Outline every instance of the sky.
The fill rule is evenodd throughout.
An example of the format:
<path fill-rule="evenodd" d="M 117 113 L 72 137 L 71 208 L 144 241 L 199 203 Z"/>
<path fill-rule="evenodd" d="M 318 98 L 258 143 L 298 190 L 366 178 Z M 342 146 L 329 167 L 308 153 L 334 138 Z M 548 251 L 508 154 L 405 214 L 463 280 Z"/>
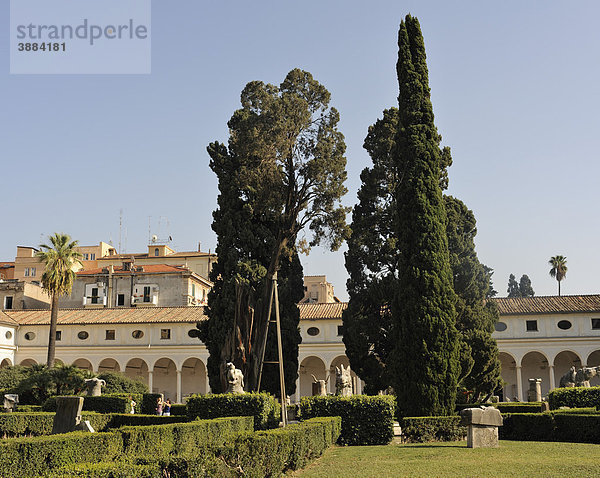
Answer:
<path fill-rule="evenodd" d="M 600 3 L 594 1 L 564 2 L 553 1 L 457 2 L 433 1 L 243 1 L 211 2 L 184 0 L 173 2 L 153 0 L 152 5 L 152 67 L 149 75 L 10 75 L 8 28 L 0 28 L 0 145 L 3 217 L 0 239 L 0 260 L 14 260 L 17 245 L 37 246 L 54 232 L 66 232 L 85 246 L 110 241 L 123 252 L 145 252 L 151 235 L 171 239 L 175 250 L 215 250 L 216 237 L 210 226 L 217 196 L 217 179 L 210 169 L 206 146 L 213 141 L 228 142 L 227 120 L 239 106 L 239 94 L 246 83 L 255 79 L 278 85 L 292 68 L 306 69 L 331 92 L 331 104 L 339 110 L 347 147 L 347 206 L 355 205 L 361 170 L 371 163 L 362 145 L 369 126 L 382 116 L 382 111 L 397 104 L 397 34 L 400 21 L 408 12 L 419 19 L 426 45 L 436 126 L 453 155 L 449 193 L 465 202 L 478 219 L 477 251 L 480 261 L 494 269 L 494 285 L 500 296 L 505 296 L 509 274 L 528 274 L 537 296 L 557 294 L 556 281 L 549 276 L 549 257 L 559 254 L 567 257 L 568 273 L 561 286 L 562 294 L 599 294 L 600 166 L 598 145 L 600 100 Z M 318 247 L 302 258 L 305 275 L 326 274 L 340 300 L 347 300 L 343 247 L 335 253 Z M 9 25 L 9 3 L 1 2 L 0 25 Z"/>

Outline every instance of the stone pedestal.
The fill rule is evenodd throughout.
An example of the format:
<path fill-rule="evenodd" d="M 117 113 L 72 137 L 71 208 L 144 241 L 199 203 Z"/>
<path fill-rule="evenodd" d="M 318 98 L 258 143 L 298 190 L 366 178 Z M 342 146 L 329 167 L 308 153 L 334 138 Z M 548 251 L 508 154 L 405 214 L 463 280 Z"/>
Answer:
<path fill-rule="evenodd" d="M 81 397 L 65 396 L 67 397 L 57 397 L 56 400 L 57 408 L 53 423 L 52 434 L 65 433 L 71 432 L 77 430 L 81 422 L 81 413 L 84 399 Z"/>
<path fill-rule="evenodd" d="M 529 379 L 528 402 L 540 402 L 542 399 L 541 387 L 542 379 L 540 378 L 533 378 Z"/>
<path fill-rule="evenodd" d="M 461 410 L 461 425 L 468 426 L 467 437 L 467 448 L 490 447 L 499 447 L 498 434 L 498 427 L 503 425 L 503 420 L 500 411 L 493 407 L 482 407 L 478 408 L 472 408 Z"/>

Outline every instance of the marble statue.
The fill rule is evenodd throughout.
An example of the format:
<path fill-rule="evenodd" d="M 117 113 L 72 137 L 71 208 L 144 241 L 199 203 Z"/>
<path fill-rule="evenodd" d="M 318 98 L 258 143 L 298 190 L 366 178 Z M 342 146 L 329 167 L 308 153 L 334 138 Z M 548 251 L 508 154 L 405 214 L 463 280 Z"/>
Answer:
<path fill-rule="evenodd" d="M 326 385 L 329 379 L 329 375 L 325 380 L 317 379 L 314 374 L 311 374 L 313 379 L 312 395 L 315 396 L 326 396 L 327 392 Z"/>
<path fill-rule="evenodd" d="M 5 394 L 4 397 L 4 402 L 3 406 L 6 412 L 11 412 L 15 411 L 16 407 L 16 406 L 19 402 L 19 396 L 16 394 Z"/>
<path fill-rule="evenodd" d="M 560 387 L 584 387 L 589 388 L 590 386 L 589 380 L 594 377 L 600 375 L 600 367 L 584 367 L 577 370 L 573 365 L 566 374 L 562 376 L 560 380 Z"/>
<path fill-rule="evenodd" d="M 87 389 L 87 396 L 101 396 L 101 387 L 107 385 L 105 381 L 96 377 L 97 378 L 86 379 L 85 382 Z"/>
<path fill-rule="evenodd" d="M 352 379 L 350 371 L 350 367 L 345 368 L 343 364 L 336 368 L 336 395 L 347 396 L 352 396 Z"/>
<path fill-rule="evenodd" d="M 244 378 L 241 370 L 236 368 L 234 364 L 229 361 L 226 365 L 226 376 L 228 385 L 226 393 L 244 393 Z"/>

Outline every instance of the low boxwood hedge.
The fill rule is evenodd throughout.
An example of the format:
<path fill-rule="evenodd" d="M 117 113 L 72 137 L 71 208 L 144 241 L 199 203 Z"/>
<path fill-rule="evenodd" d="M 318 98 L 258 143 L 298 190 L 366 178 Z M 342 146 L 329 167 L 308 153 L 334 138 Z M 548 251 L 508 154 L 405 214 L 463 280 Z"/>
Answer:
<path fill-rule="evenodd" d="M 10 438 L 26 436 L 35 436 L 48 435 L 51 433 L 55 414 L 50 412 L 24 413 L 17 412 L 13 413 L 0 415 L 0 438 Z M 113 415 L 100 414 L 91 412 L 82 413 L 82 420 L 88 420 L 92 426 L 96 431 L 104 431 L 109 427 L 114 419 Z"/>
<path fill-rule="evenodd" d="M 171 415 L 182 416 L 187 416 L 187 408 L 185 404 L 172 404 L 171 407 Z"/>
<path fill-rule="evenodd" d="M 600 413 L 578 413 L 574 410 L 557 411 L 534 414 L 508 414 L 503 416 L 504 424 L 499 430 L 500 439 L 527 441 L 550 441 L 584 443 L 600 443 Z"/>
<path fill-rule="evenodd" d="M 124 427 L 113 431 L 94 433 L 75 432 L 65 434 L 4 440 L 0 442 L 0 477 L 21 477 L 42 476 L 56 469 L 83 463 L 96 463 L 121 460 L 133 462 L 140 457 L 147 457 L 154 460 L 167 457 L 175 453 L 194 453 L 198 446 L 223 446 L 226 441 L 231 441 L 232 435 L 251 431 L 253 427 L 253 417 L 228 417 L 212 420 L 199 420 L 187 423 L 152 426 Z"/>
<path fill-rule="evenodd" d="M 465 439 L 467 430 L 466 427 L 460 425 L 460 416 L 431 416 L 429 417 L 408 417 L 400 418 L 399 422 L 402 432 L 402 439 L 407 442 L 420 443 L 435 441 L 453 441 Z"/>
<path fill-rule="evenodd" d="M 197 420 L 186 423 L 177 423 L 161 425 L 122 427 L 118 430 L 123 436 L 124 454 L 131 457 L 149 457 L 156 458 L 165 457 L 172 454 L 190 454 L 199 446 L 221 444 L 230 436 L 244 432 L 248 432 L 254 430 L 254 422 L 252 417 L 225 417 L 209 420 Z"/>
<path fill-rule="evenodd" d="M 133 477 L 140 478 L 160 478 L 164 477 L 161 467 L 158 463 L 152 464 L 134 464 L 123 462 L 109 463 L 106 462 L 102 463 L 86 463 L 66 466 L 56 470 L 55 476 L 65 477 L 108 478 L 129 478 Z"/>
<path fill-rule="evenodd" d="M 267 393 L 245 393 L 243 394 L 220 394 L 194 395 L 188 398 L 186 403 L 187 415 L 189 419 L 210 419 L 219 417 L 234 416 L 254 416 L 254 422 L 255 430 L 263 430 L 277 427 L 280 420 L 280 406 L 273 396 Z"/>
<path fill-rule="evenodd" d="M 594 407 L 596 408 L 600 406 L 600 387 L 592 387 L 588 388 L 582 387 L 568 387 L 564 388 L 559 388 L 552 390 L 549 394 L 548 399 L 551 411 L 563 407 L 578 408 L 585 407 Z"/>
<path fill-rule="evenodd" d="M 495 407 L 502 413 L 540 413 L 541 411 L 542 402 L 499 402 L 501 403 L 491 404 Z"/>
<path fill-rule="evenodd" d="M 143 398 L 141 403 L 142 407 L 141 412 L 143 414 L 156 414 L 156 411 L 158 398 L 160 398 L 163 396 L 161 394 L 151 393 L 143 394 Z"/>
<path fill-rule="evenodd" d="M 344 445 L 379 445 L 388 444 L 394 436 L 393 427 L 394 421 L 395 399 L 391 396 L 376 396 L 354 395 L 349 397 L 335 396 L 324 396 L 302 397 L 299 408 L 299 418 L 303 420 L 316 417 L 335 416 L 340 416 L 342 420 L 342 426 L 339 444 Z"/>

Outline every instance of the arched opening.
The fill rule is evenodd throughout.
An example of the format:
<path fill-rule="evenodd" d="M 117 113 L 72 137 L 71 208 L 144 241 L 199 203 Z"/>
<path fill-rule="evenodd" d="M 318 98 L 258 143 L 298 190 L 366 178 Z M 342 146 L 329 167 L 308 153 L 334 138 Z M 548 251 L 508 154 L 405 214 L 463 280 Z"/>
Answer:
<path fill-rule="evenodd" d="M 13 365 L 10 359 L 6 358 L 0 362 L 0 369 L 3 368 L 9 367 Z"/>
<path fill-rule="evenodd" d="M 37 364 L 37 362 L 33 359 L 28 359 L 25 359 L 20 362 L 20 365 L 26 367 L 30 367 Z"/>
<path fill-rule="evenodd" d="M 98 366 L 98 373 L 107 372 L 107 371 L 114 372 L 120 372 L 120 367 L 118 362 L 114 359 L 110 358 L 107 358 L 102 360 Z"/>
<path fill-rule="evenodd" d="M 561 377 L 567 373 L 573 365 L 577 369 L 581 368 L 582 365 L 580 357 L 575 353 L 571 351 L 562 351 L 555 357 L 554 362 L 554 368 L 555 386 L 560 388 L 560 383 Z"/>
<path fill-rule="evenodd" d="M 596 350 L 591 353 L 588 357 L 586 363 L 588 367 L 596 367 L 600 366 L 600 350 Z M 600 386 L 600 376 L 595 376 L 590 381 L 590 386 L 594 387 L 595 386 Z"/>
<path fill-rule="evenodd" d="M 207 392 L 206 385 L 206 369 L 204 364 L 199 358 L 189 358 L 182 364 L 182 394 L 183 400 L 185 403 L 185 398 L 194 394 L 204 394 Z"/>
<path fill-rule="evenodd" d="M 90 361 L 86 359 L 82 358 L 80 358 L 76 360 L 71 364 L 81 369 L 84 369 L 93 372 L 93 367 Z"/>
<path fill-rule="evenodd" d="M 54 365 L 55 366 L 64 365 L 64 364 L 63 360 L 59 359 L 60 358 L 55 358 Z"/>
<path fill-rule="evenodd" d="M 148 366 L 146 362 L 142 359 L 138 358 L 133 358 L 128 361 L 125 368 L 125 375 L 130 378 L 138 380 L 142 380 L 148 386 Z"/>
<path fill-rule="evenodd" d="M 172 402 L 176 402 L 177 382 L 176 364 L 171 359 L 167 358 L 161 358 L 154 364 L 153 373 L 153 393 L 162 393 L 165 400 L 169 398 Z"/>
<path fill-rule="evenodd" d="M 529 379 L 534 378 L 541 378 L 542 380 L 541 384 L 542 396 L 543 397 L 547 396 L 549 389 L 549 363 L 547 357 L 541 353 L 536 351 L 533 351 L 526 354 L 521 361 L 523 400 L 527 402 L 527 392 L 529 389 Z"/>
<path fill-rule="evenodd" d="M 499 358 L 501 366 L 501 374 L 502 380 L 506 383 L 503 387 L 501 401 L 514 401 L 518 396 L 516 362 L 513 356 L 505 352 L 499 352 Z"/>
<path fill-rule="evenodd" d="M 348 357 L 344 355 L 336 357 L 332 362 L 329 371 L 331 377 L 328 385 L 328 389 L 332 394 L 336 394 L 336 367 L 340 367 L 342 364 L 346 369 L 350 366 Z M 362 385 L 359 377 L 351 369 L 352 385 L 352 393 L 357 394 L 361 393 L 362 389 Z"/>
<path fill-rule="evenodd" d="M 327 378 L 325 364 L 323 360 L 315 356 L 306 357 L 301 363 L 299 372 L 300 390 L 299 389 L 300 397 L 305 396 L 312 396 L 312 391 L 313 375 L 319 380 L 326 380 Z M 328 381 L 335 380 L 335 376 Z"/>

